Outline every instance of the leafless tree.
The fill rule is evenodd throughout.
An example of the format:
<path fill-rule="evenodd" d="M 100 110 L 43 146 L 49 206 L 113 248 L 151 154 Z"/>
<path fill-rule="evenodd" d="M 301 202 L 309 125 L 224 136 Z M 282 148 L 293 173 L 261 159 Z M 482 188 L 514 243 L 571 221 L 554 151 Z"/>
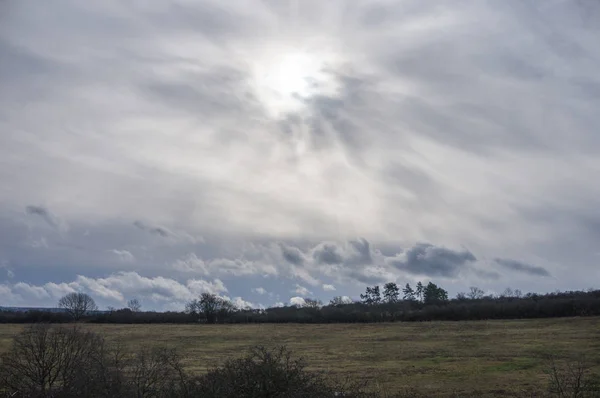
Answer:
<path fill-rule="evenodd" d="M 79 320 L 82 316 L 91 311 L 97 311 L 98 307 L 92 297 L 84 293 L 73 292 L 66 295 L 59 300 L 58 304 L 59 308 L 63 308 L 72 316 L 74 320 Z"/>
<path fill-rule="evenodd" d="M 474 287 L 470 287 L 470 291 L 467 293 L 467 297 L 472 300 L 479 299 L 483 298 L 485 293 L 483 290 L 477 287 L 473 286 Z"/>
<path fill-rule="evenodd" d="M 322 307 L 323 303 L 320 300 L 308 298 L 305 298 L 304 300 L 305 302 L 303 306 L 303 307 L 308 308 L 318 309 Z"/>
<path fill-rule="evenodd" d="M 128 308 L 133 312 L 138 312 L 140 311 L 142 306 L 140 302 L 137 298 L 133 298 L 127 302 L 127 308 Z"/>
<path fill-rule="evenodd" d="M 348 304 L 352 304 L 352 300 L 350 298 L 342 296 L 335 296 L 330 300 L 329 305 L 336 306 Z"/>
<path fill-rule="evenodd" d="M 232 312 L 235 311 L 235 307 L 231 302 L 211 293 L 202 293 L 199 299 L 192 300 L 186 304 L 186 312 L 194 314 L 199 314 L 203 315 L 208 323 L 216 323 L 219 317 L 225 317 Z"/>
<path fill-rule="evenodd" d="M 0 382 L 9 392 L 19 396 L 45 397 L 56 396 L 97 396 L 103 390 L 110 390 L 115 383 L 111 372 L 107 372 L 109 365 L 105 360 L 104 354 L 106 350 L 104 339 L 94 333 L 84 331 L 76 327 L 63 327 L 53 328 L 45 324 L 39 324 L 31 327 L 15 337 L 11 349 L 2 355 L 0 371 Z"/>

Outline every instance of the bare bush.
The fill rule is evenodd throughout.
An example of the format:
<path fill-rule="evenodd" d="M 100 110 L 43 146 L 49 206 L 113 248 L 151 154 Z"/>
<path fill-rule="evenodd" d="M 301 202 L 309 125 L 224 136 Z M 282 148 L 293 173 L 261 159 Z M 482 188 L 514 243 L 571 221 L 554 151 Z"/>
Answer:
<path fill-rule="evenodd" d="M 183 370 L 180 359 L 175 350 L 161 347 L 153 348 L 144 347 L 132 358 L 129 369 L 129 390 L 133 392 L 135 397 L 160 397 L 185 395 L 185 386 L 187 382 L 187 377 Z"/>
<path fill-rule="evenodd" d="M 307 371 L 303 359 L 293 359 L 291 353 L 284 346 L 271 349 L 260 346 L 252 348 L 249 354 L 241 358 L 227 361 L 223 366 L 215 369 L 191 382 L 189 386 L 190 396 L 199 396 L 209 398 L 260 397 L 317 398 L 350 397 L 369 397 L 370 395 L 359 391 L 352 385 L 352 391 L 342 389 L 339 384 L 332 383 L 323 374 Z"/>
<path fill-rule="evenodd" d="M 103 338 L 93 333 L 84 331 L 76 327 L 66 327 L 52 328 L 48 325 L 40 324 L 28 328 L 14 339 L 11 349 L 1 357 L 0 376 L 5 391 L 15 396 L 42 397 L 69 396 L 109 396 L 114 386 L 119 384 L 114 376 L 119 372 L 113 372 L 106 359 L 106 346 Z"/>
<path fill-rule="evenodd" d="M 549 363 L 546 372 L 549 378 L 549 393 L 556 397 L 565 398 L 595 398 L 600 397 L 600 378 L 591 372 L 591 366 L 582 358 L 572 361 L 557 362 L 553 356 L 548 359 Z"/>
<path fill-rule="evenodd" d="M 176 351 L 163 348 L 143 349 L 137 353 L 128 353 L 118 344 L 108 345 L 102 337 L 94 333 L 85 331 L 78 327 L 53 327 L 43 324 L 38 324 L 27 329 L 15 337 L 11 349 L 0 357 L 0 390 L 10 397 L 93 397 L 136 397 L 141 398 L 186 397 L 185 389 L 187 380 Z"/>

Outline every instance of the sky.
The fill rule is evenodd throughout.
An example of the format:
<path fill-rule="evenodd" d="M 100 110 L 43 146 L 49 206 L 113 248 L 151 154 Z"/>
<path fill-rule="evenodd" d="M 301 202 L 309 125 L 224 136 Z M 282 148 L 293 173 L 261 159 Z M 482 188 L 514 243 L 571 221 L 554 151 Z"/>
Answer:
<path fill-rule="evenodd" d="M 146 310 L 183 310 L 185 302 L 204 292 L 222 295 L 240 306 L 266 307 L 300 302 L 309 296 L 326 302 L 335 295 L 358 299 L 368 284 L 433 282 L 447 289 L 452 296 L 475 285 L 492 294 L 509 287 L 527 292 L 597 288 L 600 277 L 600 184 L 600 134 L 597 111 L 600 107 L 600 3 L 589 0 L 422 1 L 262 0 L 178 0 L 151 2 L 138 0 L 42 1 L 0 0 L 0 306 L 55 306 L 60 296 L 76 290 L 90 294 L 101 307 L 123 307 L 128 299 L 138 298 Z"/>

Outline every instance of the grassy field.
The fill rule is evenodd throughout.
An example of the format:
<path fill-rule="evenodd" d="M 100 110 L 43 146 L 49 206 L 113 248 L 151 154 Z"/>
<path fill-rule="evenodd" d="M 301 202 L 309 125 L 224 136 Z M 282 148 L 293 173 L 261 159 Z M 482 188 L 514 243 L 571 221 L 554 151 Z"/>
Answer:
<path fill-rule="evenodd" d="M 594 364 L 594 370 L 600 371 L 600 318 L 563 318 L 558 319 L 494 321 L 405 323 L 350 325 L 343 324 L 321 325 L 266 324 L 260 325 L 85 325 L 112 340 L 120 340 L 132 347 L 151 344 L 175 347 L 184 355 L 188 369 L 200 372 L 219 364 L 225 359 L 239 356 L 252 345 L 287 345 L 296 355 L 304 357 L 312 369 L 328 371 L 341 378 L 370 379 L 373 385 L 393 392 L 406 387 L 414 387 L 433 396 L 441 396 L 476 390 L 480 396 L 505 396 L 512 392 L 524 392 L 546 387 L 547 379 L 543 372 L 546 365 L 545 355 L 550 354 L 566 359 L 583 354 Z M 8 349 L 12 337 L 22 329 L 22 325 L 0 325 L 0 352 Z"/>

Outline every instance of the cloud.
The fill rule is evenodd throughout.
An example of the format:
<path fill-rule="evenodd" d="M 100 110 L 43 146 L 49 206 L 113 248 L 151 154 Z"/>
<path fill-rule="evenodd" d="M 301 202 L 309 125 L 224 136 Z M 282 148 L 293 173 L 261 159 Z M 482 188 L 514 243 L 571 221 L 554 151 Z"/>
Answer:
<path fill-rule="evenodd" d="M 60 230 L 64 230 L 68 227 L 63 221 L 51 213 L 47 208 L 42 206 L 28 205 L 25 209 L 27 214 L 32 215 L 38 216 L 46 222 L 50 227 Z"/>
<path fill-rule="evenodd" d="M 249 286 L 267 286 L 278 294 L 286 294 L 298 283 L 315 291 L 327 282 L 349 295 L 368 284 L 436 277 L 460 292 L 473 284 L 498 291 L 521 283 L 520 272 L 485 259 L 536 258 L 554 278 L 540 278 L 520 289 L 574 289 L 600 276 L 594 254 L 600 231 L 596 210 L 599 188 L 592 184 L 600 169 L 596 111 L 600 106 L 600 91 L 597 4 L 593 2 L 525 2 L 519 1 L 410 4 L 406 2 L 299 2 L 294 12 L 278 2 L 249 1 L 234 5 L 214 0 L 174 0 L 169 7 L 142 2 L 113 4 L 65 0 L 49 8 L 33 2 L 10 2 L 10 18 L 0 23 L 0 198 L 0 257 L 9 261 L 18 281 L 37 286 L 71 284 L 79 274 L 97 279 L 132 267 L 111 250 L 128 250 L 149 275 L 173 278 L 225 279 L 233 297 L 251 293 Z M 430 248 L 414 242 L 430 242 Z"/>
<path fill-rule="evenodd" d="M 267 292 L 266 289 L 262 288 L 263 287 L 260 287 L 252 289 L 252 291 L 260 295 L 264 295 L 268 293 Z"/>
<path fill-rule="evenodd" d="M 330 265 L 339 264 L 343 262 L 343 256 L 338 252 L 338 248 L 335 244 L 327 243 L 323 243 L 313 250 L 313 258 L 320 264 L 325 264 Z"/>
<path fill-rule="evenodd" d="M 281 248 L 284 259 L 290 263 L 294 265 L 300 266 L 304 264 L 305 258 L 303 254 L 299 249 L 295 247 L 291 247 L 281 243 Z"/>
<path fill-rule="evenodd" d="M 209 273 L 209 270 L 206 263 L 201 259 L 197 257 L 193 252 L 184 258 L 176 260 L 172 265 L 172 268 L 178 271 L 183 272 L 196 273 L 205 275 Z"/>
<path fill-rule="evenodd" d="M 164 227 L 158 226 L 154 226 L 146 224 L 140 221 L 134 221 L 133 225 L 139 229 L 147 232 L 153 235 L 173 241 L 196 243 L 200 243 L 204 242 L 204 238 L 200 236 L 193 236 L 188 233 L 183 231 L 179 231 L 175 232 Z"/>
<path fill-rule="evenodd" d="M 132 224 L 136 227 L 142 230 L 147 231 L 152 234 L 165 238 L 172 236 L 174 236 L 172 232 L 162 227 L 157 227 L 149 226 L 145 224 L 140 221 L 136 221 Z"/>
<path fill-rule="evenodd" d="M 289 301 L 290 305 L 295 306 L 299 306 L 301 307 L 305 305 L 305 301 L 304 298 L 300 297 L 291 297 Z"/>
<path fill-rule="evenodd" d="M 117 256 L 121 262 L 126 263 L 130 263 L 135 261 L 135 259 L 134 255 L 130 252 L 126 250 L 120 250 L 114 249 L 110 251 Z"/>
<path fill-rule="evenodd" d="M 551 276 L 550 272 L 544 268 L 540 266 L 536 266 L 515 260 L 499 258 L 495 258 L 494 262 L 502 267 L 510 270 L 538 276 Z"/>
<path fill-rule="evenodd" d="M 204 280 L 191 279 L 193 280 L 188 280 L 187 285 L 188 289 L 195 295 L 198 296 L 203 293 L 220 294 L 228 291 L 224 284 L 220 279 L 215 279 L 212 283 Z"/>
<path fill-rule="evenodd" d="M 394 258 L 389 259 L 388 262 L 398 269 L 413 274 L 434 277 L 442 277 L 449 278 L 456 277 L 462 269 L 470 263 L 476 261 L 475 256 L 467 250 L 460 251 L 456 251 L 426 243 L 418 243 L 404 253 Z"/>
<path fill-rule="evenodd" d="M 172 264 L 172 268 L 180 272 L 195 273 L 202 275 L 232 275 L 236 276 L 255 275 L 276 275 L 278 271 L 273 265 L 264 263 L 257 261 L 251 261 L 243 259 L 237 259 L 217 258 L 205 261 L 197 257 L 194 252 L 185 257 L 177 260 Z"/>
<path fill-rule="evenodd" d="M 241 309 L 254 308 L 258 308 L 262 307 L 262 306 L 254 304 L 254 303 L 247 301 L 240 297 L 236 297 L 232 299 L 227 298 L 235 307 Z"/>
<path fill-rule="evenodd" d="M 322 287 L 323 290 L 326 291 L 335 291 L 336 289 L 334 285 L 328 284 L 323 284 Z"/>
<path fill-rule="evenodd" d="M 312 295 L 312 292 L 307 289 L 307 288 L 300 285 L 296 284 L 295 288 L 293 291 L 298 294 L 302 296 L 307 296 Z"/>
<path fill-rule="evenodd" d="M 190 279 L 183 283 L 173 279 L 161 277 L 144 277 L 135 272 L 117 272 L 105 278 L 93 278 L 79 275 L 71 282 L 58 284 L 50 282 L 42 285 L 37 285 L 20 282 L 13 284 L 4 284 L 0 298 L 6 305 L 15 306 L 49 306 L 49 302 L 57 302 L 60 297 L 72 292 L 83 292 L 89 294 L 101 305 L 124 305 L 128 297 L 136 297 L 142 301 L 147 308 L 167 308 L 171 309 L 175 307 L 182 309 L 185 303 L 205 292 L 215 294 L 221 294 L 227 292 L 227 288 L 221 280 L 217 279 L 210 281 L 199 279 Z"/>

